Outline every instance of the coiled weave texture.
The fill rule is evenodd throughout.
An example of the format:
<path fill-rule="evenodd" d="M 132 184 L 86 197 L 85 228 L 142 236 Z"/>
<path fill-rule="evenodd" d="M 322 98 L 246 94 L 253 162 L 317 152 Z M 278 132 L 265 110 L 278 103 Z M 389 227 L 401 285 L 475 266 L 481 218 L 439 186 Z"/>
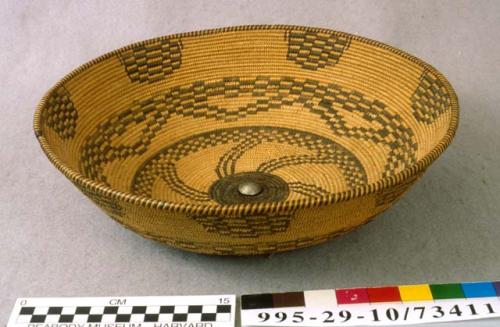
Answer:
<path fill-rule="evenodd" d="M 43 98 L 35 115 L 35 133 L 46 155 L 80 190 L 115 220 L 144 236 L 191 251 L 214 254 L 247 255 L 289 250 L 318 243 L 362 225 L 392 205 L 423 173 L 451 142 L 458 124 L 458 103 L 453 89 L 443 76 L 431 66 L 408 54 L 378 42 L 332 30 L 296 26 L 264 25 L 226 28 L 166 36 L 134 44 L 107 54 L 80 67 L 60 81 Z M 266 190 L 255 199 L 232 192 L 240 181 L 258 181 Z"/>

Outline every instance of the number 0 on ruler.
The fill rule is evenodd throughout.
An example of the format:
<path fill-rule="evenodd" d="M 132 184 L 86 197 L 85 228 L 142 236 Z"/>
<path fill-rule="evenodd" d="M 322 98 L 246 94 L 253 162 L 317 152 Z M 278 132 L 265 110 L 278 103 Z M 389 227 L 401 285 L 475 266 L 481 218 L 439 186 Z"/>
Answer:
<path fill-rule="evenodd" d="M 18 299 L 8 322 L 8 327 L 234 327 L 235 315 L 235 295 L 221 295 L 219 296 L 175 296 L 153 297 L 105 297 L 83 298 L 34 298 Z"/>

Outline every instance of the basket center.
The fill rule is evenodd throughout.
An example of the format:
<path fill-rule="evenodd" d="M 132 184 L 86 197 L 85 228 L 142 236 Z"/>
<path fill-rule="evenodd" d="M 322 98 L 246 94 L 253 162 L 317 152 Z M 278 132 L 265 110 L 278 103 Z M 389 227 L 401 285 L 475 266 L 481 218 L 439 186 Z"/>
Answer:
<path fill-rule="evenodd" d="M 246 182 L 242 182 L 238 187 L 238 190 L 240 194 L 248 196 L 255 196 L 262 192 L 262 186 L 259 184 L 252 181 L 244 181 Z"/>
<path fill-rule="evenodd" d="M 272 174 L 260 172 L 242 172 L 223 177 L 212 184 L 209 191 L 210 197 L 220 204 L 238 204 L 264 202 L 272 202 L 285 200 L 288 196 L 289 192 L 288 184 L 280 177 Z"/>

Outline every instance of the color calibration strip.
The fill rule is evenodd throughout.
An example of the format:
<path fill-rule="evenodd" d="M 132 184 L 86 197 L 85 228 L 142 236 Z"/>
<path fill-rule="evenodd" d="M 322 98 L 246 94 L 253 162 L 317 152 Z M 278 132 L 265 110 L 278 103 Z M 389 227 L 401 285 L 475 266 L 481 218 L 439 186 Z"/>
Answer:
<path fill-rule="evenodd" d="M 267 294 L 243 295 L 241 305 L 243 310 L 291 307 L 313 307 L 332 306 L 352 304 L 368 304 L 386 302 L 404 302 L 427 301 L 450 299 L 467 299 L 487 297 L 500 297 L 500 281 L 494 282 L 477 282 L 461 283 L 439 284 L 427 284 L 396 286 L 323 290 Z"/>
<path fill-rule="evenodd" d="M 249 295 L 243 295 L 241 299 L 241 319 L 243 327 L 260 326 L 378 326 L 405 325 L 486 319 L 495 319 L 500 318 L 500 282 L 477 282 L 438 284 L 427 284 L 341 289 L 319 290 L 299 292 L 257 294 Z"/>

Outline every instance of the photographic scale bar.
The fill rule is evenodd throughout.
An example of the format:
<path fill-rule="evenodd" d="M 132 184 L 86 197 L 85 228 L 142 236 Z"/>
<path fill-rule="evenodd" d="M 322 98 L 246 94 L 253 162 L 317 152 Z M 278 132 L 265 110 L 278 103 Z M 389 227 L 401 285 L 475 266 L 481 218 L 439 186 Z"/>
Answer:
<path fill-rule="evenodd" d="M 358 288 L 320 290 L 280 293 L 253 294 L 241 296 L 240 315 L 242 327 L 277 326 L 296 326 L 301 327 L 328 326 L 387 326 L 424 324 L 428 326 L 447 326 L 453 321 L 455 326 L 500 326 L 500 281 L 440 284 L 427 284 Z M 236 295 L 212 295 L 210 296 L 177 296 L 46 298 L 21 298 L 17 300 L 9 320 L 7 327 L 235 327 L 236 309 Z"/>
<path fill-rule="evenodd" d="M 16 326 L 39 327 L 99 327 L 124 326 L 137 327 L 141 326 L 160 327 L 234 327 L 236 297 L 232 295 L 218 295 L 216 296 L 181 296 L 139 297 L 110 297 L 66 298 L 22 298 L 17 300 L 7 326 L 12 327 Z"/>

